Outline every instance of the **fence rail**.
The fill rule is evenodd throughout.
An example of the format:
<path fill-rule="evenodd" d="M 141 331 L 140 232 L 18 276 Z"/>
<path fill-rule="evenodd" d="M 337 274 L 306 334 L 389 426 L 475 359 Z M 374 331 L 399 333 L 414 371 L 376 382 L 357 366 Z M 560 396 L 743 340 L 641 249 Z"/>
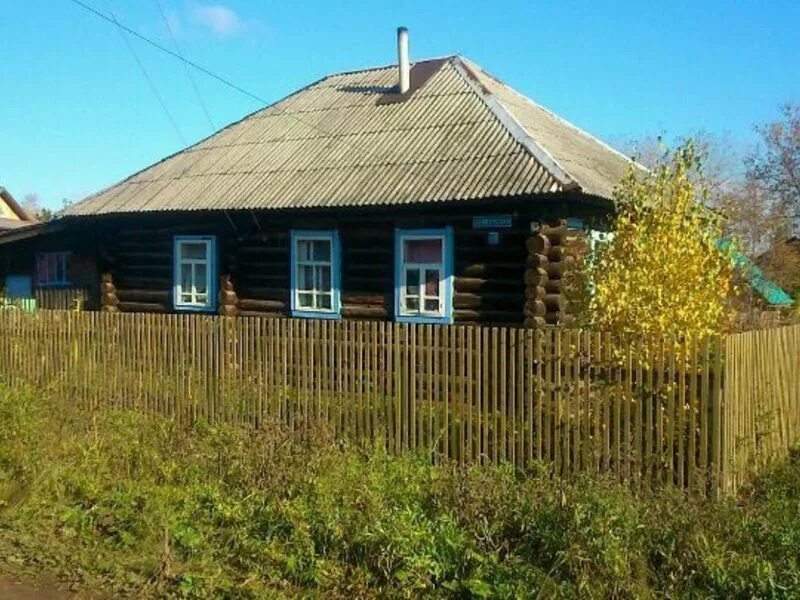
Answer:
<path fill-rule="evenodd" d="M 764 461 L 785 451 L 800 431 L 800 393 L 797 368 L 800 355 L 800 326 L 746 333 L 692 345 L 586 331 L 555 329 L 540 331 L 495 327 L 414 325 L 372 322 L 214 317 L 210 316 L 46 312 L 0 314 L 0 376 L 10 382 L 49 386 L 87 404 L 129 407 L 188 420 L 199 418 L 253 423 L 269 420 L 300 430 L 322 423 L 340 436 L 381 441 L 390 451 L 420 450 L 461 462 L 511 462 L 521 467 L 545 460 L 557 475 L 566 476 L 579 471 L 610 471 L 637 487 L 667 482 L 700 492 L 737 486 L 757 453 Z"/>

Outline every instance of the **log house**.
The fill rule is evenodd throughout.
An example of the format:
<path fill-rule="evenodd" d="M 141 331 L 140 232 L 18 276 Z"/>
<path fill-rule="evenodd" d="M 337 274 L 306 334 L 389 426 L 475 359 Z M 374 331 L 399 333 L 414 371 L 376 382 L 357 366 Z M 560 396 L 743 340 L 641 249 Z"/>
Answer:
<path fill-rule="evenodd" d="M 570 323 L 570 304 L 565 295 L 564 274 L 576 263 L 567 243 L 590 229 L 603 229 L 612 209 L 611 192 L 623 173 L 638 164 L 526 98 L 460 55 L 331 75 L 92 196 L 69 207 L 59 219 L 15 238 L 0 236 L 0 260 L 6 276 L 27 272 L 41 282 L 41 257 L 57 251 L 66 255 L 64 270 L 96 289 L 97 307 L 109 312 L 215 312 L 230 316 L 283 316 L 539 326 Z"/>

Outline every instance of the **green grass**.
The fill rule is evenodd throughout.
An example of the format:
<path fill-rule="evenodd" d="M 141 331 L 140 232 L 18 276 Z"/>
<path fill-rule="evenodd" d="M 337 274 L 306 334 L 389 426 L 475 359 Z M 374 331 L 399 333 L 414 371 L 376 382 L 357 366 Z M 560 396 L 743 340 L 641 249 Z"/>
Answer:
<path fill-rule="evenodd" d="M 249 430 L 198 424 L 190 427 L 129 412 L 98 411 L 95 415 L 70 408 L 70 403 L 41 393 L 0 389 L 0 561 L 5 569 L 41 571 L 89 588 L 101 585 L 117 594 L 135 596 L 267 598 L 282 597 L 532 597 L 598 598 L 615 597 L 800 597 L 800 465 L 796 456 L 759 479 L 740 499 L 691 500 L 675 489 L 637 497 L 624 486 L 593 476 L 562 485 L 534 472 L 521 475 L 510 468 L 457 468 L 433 465 L 419 457 L 390 457 L 378 450 L 337 445 L 319 430 L 303 442 L 277 429 Z"/>

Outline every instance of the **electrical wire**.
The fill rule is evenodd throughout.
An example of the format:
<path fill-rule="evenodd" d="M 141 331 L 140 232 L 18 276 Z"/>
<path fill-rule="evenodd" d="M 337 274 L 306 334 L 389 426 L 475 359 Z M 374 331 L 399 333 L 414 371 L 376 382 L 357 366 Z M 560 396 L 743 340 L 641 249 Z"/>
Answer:
<path fill-rule="evenodd" d="M 216 130 L 215 124 L 201 95 L 187 63 L 178 43 L 160 0 L 155 0 L 156 5 L 177 53 L 181 57 L 182 65 L 194 91 L 196 97 L 212 129 Z"/>
<path fill-rule="evenodd" d="M 111 15 L 112 21 L 121 27 L 117 30 L 130 51 L 135 61 L 139 67 L 152 92 L 184 146 L 187 145 L 187 140 L 183 135 L 178 125 L 158 90 L 155 84 L 126 35 L 112 11 Z"/>
<path fill-rule="evenodd" d="M 355 145 L 331 132 L 304 120 L 296 115 L 271 104 L 266 100 L 202 66 L 186 58 L 106 15 L 80 0 L 68 0 L 74 4 L 92 13 L 98 17 L 120 28 L 139 39 L 225 85 L 257 101 L 262 105 L 271 109 L 323 134 L 328 137 L 353 149 L 365 156 L 382 160 L 387 156 L 377 156 L 370 150 Z"/>

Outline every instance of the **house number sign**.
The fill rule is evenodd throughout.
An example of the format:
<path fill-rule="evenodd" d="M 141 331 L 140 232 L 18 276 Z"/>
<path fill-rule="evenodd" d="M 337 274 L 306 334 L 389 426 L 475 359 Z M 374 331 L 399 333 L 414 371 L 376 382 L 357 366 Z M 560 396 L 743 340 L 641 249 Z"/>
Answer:
<path fill-rule="evenodd" d="M 474 229 L 506 229 L 512 227 L 512 215 L 489 215 L 487 216 L 474 216 L 472 225 Z"/>

